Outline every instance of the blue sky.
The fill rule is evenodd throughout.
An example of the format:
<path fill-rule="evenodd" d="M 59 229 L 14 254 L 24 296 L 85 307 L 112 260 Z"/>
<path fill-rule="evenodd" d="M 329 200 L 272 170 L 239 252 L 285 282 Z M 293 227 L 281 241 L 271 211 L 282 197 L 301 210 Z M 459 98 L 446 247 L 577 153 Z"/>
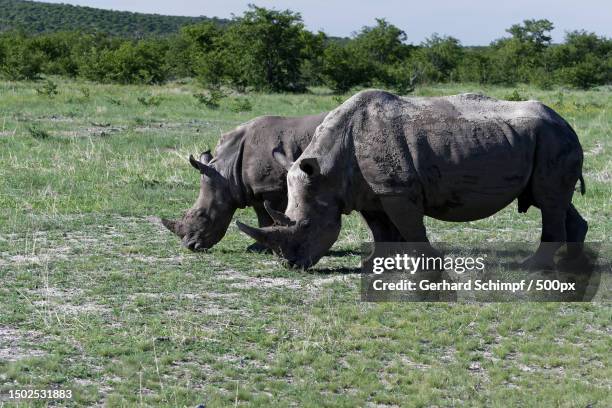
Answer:
<path fill-rule="evenodd" d="M 372 25 L 376 17 L 383 17 L 406 32 L 410 43 L 419 43 L 433 32 L 455 36 L 465 45 L 483 45 L 505 35 L 504 29 L 527 18 L 547 18 L 554 23 L 553 41 L 558 42 L 563 39 L 566 30 L 584 29 L 612 38 L 612 0 L 425 0 L 387 0 L 367 1 L 345 0 L 299 0 L 255 1 L 224 0 L 220 1 L 192 0 L 171 1 L 161 0 L 49 0 L 46 2 L 65 3 L 110 9 L 174 15 L 231 17 L 232 13 L 241 15 L 249 3 L 270 8 L 289 9 L 300 12 L 307 27 L 313 31 L 322 30 L 330 35 L 347 36 L 364 25 Z"/>

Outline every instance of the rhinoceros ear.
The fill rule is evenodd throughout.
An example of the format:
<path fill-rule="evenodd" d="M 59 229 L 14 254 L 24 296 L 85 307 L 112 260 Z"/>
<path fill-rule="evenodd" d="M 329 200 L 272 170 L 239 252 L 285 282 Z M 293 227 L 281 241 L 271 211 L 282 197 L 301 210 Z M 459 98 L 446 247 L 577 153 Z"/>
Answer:
<path fill-rule="evenodd" d="M 299 165 L 300 169 L 310 177 L 316 176 L 320 174 L 320 167 L 317 159 L 315 158 L 305 158 L 300 161 Z"/>
<path fill-rule="evenodd" d="M 288 171 L 293 164 L 294 162 L 289 160 L 283 151 L 282 146 L 280 146 L 275 148 L 272 152 L 273 156 L 278 163 Z"/>
<path fill-rule="evenodd" d="M 208 165 L 209 163 L 213 158 L 212 154 L 211 154 L 210 150 L 208 150 L 200 154 L 200 162 L 204 164 Z"/>
<path fill-rule="evenodd" d="M 190 164 L 196 169 L 203 175 L 210 177 L 214 177 L 214 176 L 218 175 L 218 172 L 212 167 L 197 160 L 192 156 L 194 155 L 190 155 L 189 158 Z"/>
<path fill-rule="evenodd" d="M 190 155 L 189 157 L 189 161 L 192 166 L 193 167 L 197 170 L 199 171 L 200 169 L 200 163 L 195 159 L 193 155 Z"/>

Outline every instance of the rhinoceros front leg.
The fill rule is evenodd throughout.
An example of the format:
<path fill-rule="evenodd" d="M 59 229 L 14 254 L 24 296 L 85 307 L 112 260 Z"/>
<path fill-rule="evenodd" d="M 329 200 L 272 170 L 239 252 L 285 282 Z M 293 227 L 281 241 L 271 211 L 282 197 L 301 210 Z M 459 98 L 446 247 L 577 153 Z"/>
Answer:
<path fill-rule="evenodd" d="M 429 244 L 423 220 L 424 216 L 422 208 L 405 197 L 387 197 L 381 198 L 381 202 L 388 217 L 397 228 L 406 243 L 406 250 L 418 255 L 422 254 L 429 257 L 442 257 L 441 253 Z M 439 279 L 443 270 L 437 270 L 434 275 L 429 275 L 429 279 L 434 280 Z"/>
<path fill-rule="evenodd" d="M 254 207 L 258 221 L 259 227 L 265 227 L 270 226 L 274 224 L 274 222 L 263 206 L 263 204 L 254 204 L 253 209 Z M 260 243 L 256 242 L 247 247 L 247 252 L 272 254 L 271 249 Z"/>
<path fill-rule="evenodd" d="M 370 230 L 372 238 L 374 242 L 401 242 L 405 241 L 400 232 L 384 211 L 362 211 L 361 214 L 363 218 Z"/>
<path fill-rule="evenodd" d="M 384 197 L 380 199 L 384 210 L 388 217 L 396 227 L 403 238 L 403 242 L 414 243 L 415 250 L 423 253 L 428 256 L 440 256 L 441 254 L 429 244 L 423 220 L 424 216 L 422 207 L 405 197 L 400 196 L 398 197 Z"/>
<path fill-rule="evenodd" d="M 387 216 L 395 226 L 406 242 L 428 242 L 426 231 L 423 221 L 423 211 L 420 207 L 404 197 L 382 197 L 381 202 L 384 210 Z"/>

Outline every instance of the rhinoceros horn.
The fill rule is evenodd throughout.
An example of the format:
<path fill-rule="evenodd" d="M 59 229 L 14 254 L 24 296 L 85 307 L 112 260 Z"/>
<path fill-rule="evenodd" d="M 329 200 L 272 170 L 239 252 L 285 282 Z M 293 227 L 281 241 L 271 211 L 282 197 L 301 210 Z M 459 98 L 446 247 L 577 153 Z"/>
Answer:
<path fill-rule="evenodd" d="M 161 221 L 164 226 L 169 230 L 175 234 L 182 238 L 181 234 L 182 234 L 180 226 L 182 226 L 181 225 L 180 221 L 170 220 L 162 218 Z"/>
<path fill-rule="evenodd" d="M 275 223 L 281 226 L 289 226 L 295 223 L 291 219 L 281 212 L 274 209 L 269 201 L 264 201 L 264 207 L 268 213 Z"/>
<path fill-rule="evenodd" d="M 292 233 L 289 230 L 293 227 L 282 227 L 276 226 L 260 228 L 251 227 L 236 220 L 236 224 L 240 231 L 248 235 L 260 243 L 265 245 L 278 252 L 282 247 L 282 243 L 286 242 L 287 235 Z"/>

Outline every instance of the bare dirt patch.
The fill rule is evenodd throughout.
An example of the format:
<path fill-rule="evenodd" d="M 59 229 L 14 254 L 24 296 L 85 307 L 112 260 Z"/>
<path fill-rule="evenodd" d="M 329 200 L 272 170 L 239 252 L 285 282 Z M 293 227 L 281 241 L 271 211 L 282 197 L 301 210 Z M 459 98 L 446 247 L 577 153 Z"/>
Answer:
<path fill-rule="evenodd" d="M 238 282 L 230 284 L 231 287 L 239 289 L 248 289 L 255 288 L 259 289 L 280 288 L 292 289 L 296 290 L 302 288 L 302 282 L 296 279 L 280 278 L 254 277 L 249 277 L 241 282 Z"/>
<path fill-rule="evenodd" d="M 46 352 L 36 348 L 36 345 L 50 340 L 39 332 L 35 331 L 23 331 L 4 326 L 0 326 L 0 361 L 12 362 L 27 358 L 46 356 Z"/>
<path fill-rule="evenodd" d="M 609 171 L 603 170 L 602 171 L 596 172 L 585 172 L 584 176 L 588 179 L 598 181 L 596 182 L 609 183 L 612 179 L 612 175 Z"/>
<path fill-rule="evenodd" d="M 50 287 L 28 291 L 28 296 L 31 300 L 32 305 L 42 312 L 66 315 L 75 315 L 84 313 L 97 314 L 107 314 L 111 312 L 109 308 L 89 300 L 81 302 L 77 299 L 83 298 L 83 291 L 75 288 L 67 289 L 62 289 Z"/>
<path fill-rule="evenodd" d="M 604 148 L 602 144 L 599 142 L 597 142 L 594 147 L 590 149 L 583 154 L 586 156 L 593 156 L 598 155 L 604 152 Z"/>

